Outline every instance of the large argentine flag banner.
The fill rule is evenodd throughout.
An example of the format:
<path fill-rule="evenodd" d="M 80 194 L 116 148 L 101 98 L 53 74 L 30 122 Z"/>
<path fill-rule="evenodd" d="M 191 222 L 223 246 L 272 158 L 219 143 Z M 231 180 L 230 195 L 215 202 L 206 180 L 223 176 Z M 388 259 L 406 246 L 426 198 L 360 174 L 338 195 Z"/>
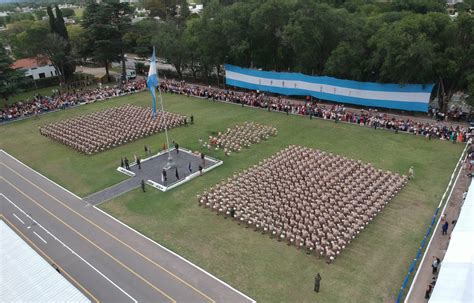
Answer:
<path fill-rule="evenodd" d="M 156 66 L 155 48 L 153 48 L 153 52 L 152 56 L 150 60 L 150 66 L 148 74 L 147 82 L 147 86 L 152 96 L 152 113 L 153 117 L 156 117 L 156 87 L 157 87 L 159 83 Z"/>
<path fill-rule="evenodd" d="M 354 104 L 365 106 L 398 109 L 403 110 L 427 112 L 430 97 L 434 84 L 409 84 L 405 85 L 393 84 L 386 84 L 367 82 L 360 82 L 349 80 L 343 80 L 335 78 L 323 76 L 310 76 L 297 73 L 270 72 L 243 68 L 227 64 L 225 65 L 226 75 L 226 84 L 229 85 L 248 89 L 266 91 L 286 95 L 293 95 L 312 96 L 321 99 L 343 103 Z"/>

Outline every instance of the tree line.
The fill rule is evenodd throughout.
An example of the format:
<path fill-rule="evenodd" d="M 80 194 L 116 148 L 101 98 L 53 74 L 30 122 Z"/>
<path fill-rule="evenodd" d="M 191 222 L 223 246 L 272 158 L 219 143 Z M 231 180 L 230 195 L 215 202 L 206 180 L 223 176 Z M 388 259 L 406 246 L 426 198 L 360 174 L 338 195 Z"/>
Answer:
<path fill-rule="evenodd" d="M 199 14 L 190 14 L 186 1 L 174 0 L 144 0 L 144 7 L 150 10 L 152 17 L 136 23 L 131 22 L 135 11 L 128 4 L 110 0 L 106 0 L 101 3 L 90 2 L 86 7 L 81 25 L 66 28 L 72 33 L 69 38 L 58 33 L 54 36 L 63 40 L 64 57 L 83 58 L 92 58 L 108 68 L 110 62 L 122 62 L 123 73 L 125 68 L 125 52 L 132 52 L 142 56 L 150 56 L 152 45 L 156 46 L 158 55 L 174 66 L 179 78 L 185 71 L 195 78 L 205 79 L 222 74 L 222 67 L 224 63 L 265 70 L 299 72 L 312 75 L 326 75 L 346 79 L 387 83 L 435 83 L 441 108 L 445 110 L 447 102 L 457 90 L 462 90 L 470 94 L 470 102 L 474 97 L 474 18 L 472 14 L 473 0 L 468 0 L 457 7 L 459 14 L 455 19 L 447 14 L 444 0 L 396 0 L 388 3 L 366 0 L 242 0 L 204 0 L 204 10 Z M 14 47 L 22 40 L 31 41 L 29 31 L 36 35 L 31 27 L 24 32 L 12 35 L 13 47 L 18 52 L 40 52 L 31 46 Z"/>

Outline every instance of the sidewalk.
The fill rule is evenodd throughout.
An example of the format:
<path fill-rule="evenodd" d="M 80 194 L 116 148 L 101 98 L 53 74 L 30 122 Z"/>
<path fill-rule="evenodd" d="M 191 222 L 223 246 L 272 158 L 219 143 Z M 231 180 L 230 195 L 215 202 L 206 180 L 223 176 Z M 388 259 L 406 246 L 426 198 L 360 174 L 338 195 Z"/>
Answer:
<path fill-rule="evenodd" d="M 428 285 L 432 282 L 432 278 L 437 276 L 437 274 L 432 274 L 432 269 L 431 265 L 433 261 L 433 256 L 437 257 L 441 259 L 441 268 L 443 265 L 443 259 L 449 244 L 450 234 L 453 229 L 452 221 L 458 219 L 463 199 L 462 200 L 463 194 L 468 189 L 471 179 L 466 176 L 468 170 L 461 168 L 460 176 L 455 186 L 451 197 L 445 210 L 446 217 L 449 224 L 448 235 L 442 235 L 441 224 L 438 227 L 434 232 L 435 234 L 426 254 L 425 258 L 420 266 L 418 275 L 416 281 L 413 281 L 414 285 L 410 297 L 405 298 L 405 302 L 413 303 L 428 302 L 428 299 L 425 299 L 425 292 Z M 440 216 L 444 214 L 440 211 Z"/>

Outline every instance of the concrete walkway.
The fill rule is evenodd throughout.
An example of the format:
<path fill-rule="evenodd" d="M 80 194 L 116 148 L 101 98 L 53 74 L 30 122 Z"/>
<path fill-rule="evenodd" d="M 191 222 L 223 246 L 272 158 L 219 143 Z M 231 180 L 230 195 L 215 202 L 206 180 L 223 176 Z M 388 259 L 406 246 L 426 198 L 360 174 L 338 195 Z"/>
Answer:
<path fill-rule="evenodd" d="M 453 230 L 453 226 L 452 221 L 458 219 L 463 200 L 463 194 L 469 187 L 471 180 L 472 179 L 466 176 L 469 171 L 461 167 L 460 175 L 447 206 L 444 213 L 440 213 L 440 215 L 446 214 L 446 219 L 449 224 L 448 235 L 442 235 L 441 224 L 439 226 L 434 232 L 435 234 L 426 254 L 426 256 L 419 268 L 419 273 L 414 282 L 413 289 L 405 301 L 411 303 L 428 302 L 428 299 L 425 299 L 425 292 L 428 285 L 432 282 L 433 278 L 437 278 L 437 273 L 433 275 L 431 265 L 435 257 L 441 258 L 441 268 L 443 265 L 443 259 L 449 245 L 451 231 Z"/>
<path fill-rule="evenodd" d="M 112 199 L 123 194 L 140 186 L 140 182 L 141 182 L 138 178 L 134 177 L 134 178 L 127 179 L 119 183 L 83 198 L 87 202 L 93 205 L 98 205 L 102 203 Z"/>

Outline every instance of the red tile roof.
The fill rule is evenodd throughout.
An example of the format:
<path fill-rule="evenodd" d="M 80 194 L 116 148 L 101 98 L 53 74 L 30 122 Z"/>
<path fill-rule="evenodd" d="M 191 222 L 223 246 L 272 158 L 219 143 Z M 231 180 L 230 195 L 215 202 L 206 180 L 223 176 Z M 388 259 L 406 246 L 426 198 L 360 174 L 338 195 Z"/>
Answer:
<path fill-rule="evenodd" d="M 48 60 L 42 61 L 44 60 L 38 60 L 35 58 L 23 58 L 25 59 L 20 59 L 16 61 L 12 64 L 12 68 L 14 69 L 25 68 L 32 68 L 39 67 L 51 64 L 52 63 Z"/>

